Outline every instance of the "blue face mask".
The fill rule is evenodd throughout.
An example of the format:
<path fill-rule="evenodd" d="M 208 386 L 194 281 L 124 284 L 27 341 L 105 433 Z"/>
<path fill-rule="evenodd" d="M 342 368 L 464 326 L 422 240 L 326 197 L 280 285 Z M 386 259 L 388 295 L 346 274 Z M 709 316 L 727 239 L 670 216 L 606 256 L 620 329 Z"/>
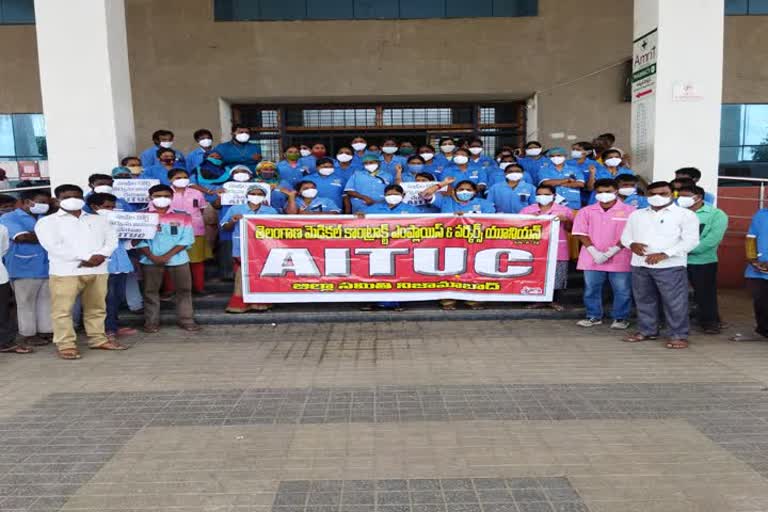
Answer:
<path fill-rule="evenodd" d="M 420 172 L 423 170 L 424 166 L 420 164 L 409 164 L 408 167 L 409 171 L 415 174 Z"/>
<path fill-rule="evenodd" d="M 461 191 L 457 191 L 456 193 L 456 197 L 461 201 L 468 201 L 472 199 L 474 197 L 475 193 L 472 191 L 467 190 L 463 190 Z"/>
<path fill-rule="evenodd" d="M 221 166 L 223 164 L 223 160 L 221 159 L 209 157 L 206 159 L 212 164 L 217 166 Z"/>

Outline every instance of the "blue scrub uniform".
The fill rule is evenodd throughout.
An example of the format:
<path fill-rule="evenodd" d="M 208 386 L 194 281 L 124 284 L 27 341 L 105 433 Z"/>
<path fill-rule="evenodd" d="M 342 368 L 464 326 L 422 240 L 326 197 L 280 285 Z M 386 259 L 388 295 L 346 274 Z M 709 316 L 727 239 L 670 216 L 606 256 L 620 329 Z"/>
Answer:
<path fill-rule="evenodd" d="M 353 174 L 347 182 L 344 191 L 354 191 L 358 193 L 369 197 L 377 203 L 384 202 L 384 190 L 386 186 L 392 184 L 394 181 L 393 175 L 379 171 L 375 174 L 368 173 L 367 171 L 358 171 Z M 364 211 L 367 206 L 365 202 L 356 198 L 351 198 L 352 212 Z"/>
<path fill-rule="evenodd" d="M 487 173 L 488 181 L 488 187 L 498 184 L 503 184 L 507 182 L 504 170 L 497 166 L 496 168 Z M 534 183 L 530 175 L 523 170 L 523 176 L 522 181 L 533 185 Z"/>
<path fill-rule="evenodd" d="M 482 185 L 487 186 L 488 180 L 486 172 L 480 168 L 468 168 L 465 172 L 455 166 L 453 166 L 444 170 L 442 174 L 442 180 L 452 176 L 456 180 L 453 185 L 455 185 L 462 181 L 470 181 L 478 185 Z"/>
<path fill-rule="evenodd" d="M 421 213 L 416 207 L 403 203 L 401 203 L 391 208 L 386 202 L 384 203 L 379 203 L 366 207 L 363 213 L 370 214 L 414 214 Z"/>
<path fill-rule="evenodd" d="M 170 181 L 168 178 L 168 174 L 169 170 L 162 165 L 155 165 L 148 167 L 144 168 L 143 172 L 139 176 L 140 179 L 155 179 L 159 180 L 161 184 L 170 185 Z"/>
<path fill-rule="evenodd" d="M 426 162 L 422 171 L 433 175 L 436 181 L 440 181 L 442 178 L 442 174 L 447 166 L 436 162 L 434 158 L 430 162 Z"/>
<path fill-rule="evenodd" d="M 248 204 L 232 205 L 220 219 L 220 227 L 231 220 L 234 215 L 276 215 L 280 213 L 272 207 L 265 204 L 261 204 L 258 210 L 255 211 L 250 208 Z M 228 234 L 228 239 L 232 240 L 232 256 L 237 258 L 241 257 L 240 234 L 240 223 L 236 222 L 233 231 L 220 230 L 220 235 Z"/>
<path fill-rule="evenodd" d="M 459 212 L 466 213 L 483 213 L 492 214 L 497 212 L 492 202 L 478 197 L 473 198 L 467 202 L 458 202 L 451 196 L 446 196 L 439 193 L 433 195 L 432 204 L 438 208 L 441 213 L 455 213 Z"/>
<path fill-rule="evenodd" d="M 334 160 L 335 169 L 337 174 L 342 175 L 346 182 L 355 172 L 361 171 L 365 171 L 362 164 L 358 165 L 351 161 L 349 166 L 343 169 L 338 161 Z"/>
<path fill-rule="evenodd" d="M 406 158 L 395 154 L 390 162 L 386 162 L 383 155 L 379 158 L 380 164 L 380 172 L 390 173 L 393 177 L 396 173 L 396 166 L 399 165 L 404 169 L 406 168 L 407 162 Z"/>
<path fill-rule="evenodd" d="M 610 172 L 607 167 L 600 165 L 597 169 L 595 176 L 595 180 L 604 179 L 615 179 L 621 175 L 635 175 L 634 171 L 628 168 L 622 166 L 618 167 L 615 175 Z"/>
<path fill-rule="evenodd" d="M 46 250 L 38 243 L 14 243 L 14 237 L 21 233 L 29 233 L 34 234 L 36 222 L 40 217 L 30 214 L 19 208 L 0 216 L 0 222 L 8 231 L 10 244 L 9 249 L 4 258 L 6 268 L 11 280 L 18 279 L 45 279 L 49 277 L 49 263 Z"/>
<path fill-rule="evenodd" d="M 290 183 L 293 187 L 300 181 L 310 173 L 310 171 L 307 167 L 303 166 L 297 160 L 297 164 L 295 167 L 291 166 L 290 162 L 286 160 L 281 160 L 277 165 L 277 170 L 281 180 Z"/>
<path fill-rule="evenodd" d="M 342 205 L 344 191 L 347 181 L 338 171 L 336 171 L 328 176 L 323 176 L 318 173 L 313 174 L 304 179 L 306 181 L 310 181 L 315 184 L 318 191 L 318 197 L 324 197 L 329 199 L 338 205 Z"/>
<path fill-rule="evenodd" d="M 541 168 L 539 175 L 539 182 L 540 184 L 548 180 L 560 180 L 569 178 L 584 182 L 581 172 L 576 168 L 564 165 L 562 171 L 558 171 L 554 165 Z M 572 209 L 577 210 L 581 208 L 581 190 L 573 188 L 558 186 L 555 193 L 565 198 L 565 205 Z"/>
<path fill-rule="evenodd" d="M 491 187 L 488 192 L 487 197 L 494 205 L 497 213 L 518 213 L 524 207 L 535 203 L 535 187 L 527 182 L 520 181 L 514 189 L 507 183 L 499 183 Z"/>
<path fill-rule="evenodd" d="M 761 263 L 768 262 L 768 208 L 763 208 L 754 215 L 748 230 L 747 236 L 756 238 L 757 244 L 757 261 Z M 750 264 L 748 264 L 745 273 L 745 278 L 756 279 L 768 279 L 768 274 L 759 271 Z"/>
<path fill-rule="evenodd" d="M 445 169 L 454 165 L 452 161 L 452 156 L 450 160 L 444 153 L 442 153 L 438 148 L 438 152 L 435 155 L 432 161 L 436 165 L 444 169 Z"/>
<path fill-rule="evenodd" d="M 342 211 L 337 204 L 331 200 L 323 197 L 318 196 L 313 199 L 309 205 L 306 205 L 301 197 L 296 197 L 296 204 L 300 212 L 319 213 L 325 213 L 330 212 L 339 213 Z"/>
<path fill-rule="evenodd" d="M 647 198 L 636 193 L 625 198 L 619 197 L 624 203 L 635 207 L 639 209 L 648 207 L 648 203 Z M 593 198 L 593 202 L 597 201 Z"/>
<path fill-rule="evenodd" d="M 132 212 L 136 210 L 134 206 L 127 202 L 123 199 L 117 196 L 116 206 L 115 210 L 119 211 Z M 90 207 L 86 204 L 82 209 L 87 213 L 93 214 L 94 213 Z M 94 193 L 89 191 L 83 198 L 87 201 L 88 197 Z"/>
<path fill-rule="evenodd" d="M 147 168 L 156 165 L 160 165 L 160 161 L 157 157 L 157 152 L 160 148 L 160 146 L 154 146 L 147 149 L 141 153 L 140 158 L 142 166 L 146 169 Z M 183 153 L 175 149 L 173 149 L 176 156 L 175 165 L 185 170 L 187 167 L 186 161 Z"/>
<path fill-rule="evenodd" d="M 542 169 L 554 166 L 549 158 L 543 157 L 536 159 L 529 157 L 518 157 L 518 162 L 523 168 L 526 174 L 530 176 L 532 183 L 538 183 L 542 180 L 539 175 Z"/>
<path fill-rule="evenodd" d="M 469 168 L 481 168 L 487 173 L 498 167 L 497 162 L 492 158 L 486 155 L 481 154 L 476 161 L 474 156 L 470 156 L 468 164 Z"/>
<path fill-rule="evenodd" d="M 261 148 L 258 143 L 250 141 L 248 143 L 242 144 L 232 139 L 231 141 L 217 145 L 212 151 L 221 155 L 224 165 L 228 167 L 236 165 L 243 165 L 247 166 L 253 171 L 258 163 L 253 157 L 255 155 L 261 155 Z"/>
<path fill-rule="evenodd" d="M 199 147 L 189 153 L 186 158 L 186 168 L 191 174 L 204 161 L 208 153 L 203 148 Z"/>

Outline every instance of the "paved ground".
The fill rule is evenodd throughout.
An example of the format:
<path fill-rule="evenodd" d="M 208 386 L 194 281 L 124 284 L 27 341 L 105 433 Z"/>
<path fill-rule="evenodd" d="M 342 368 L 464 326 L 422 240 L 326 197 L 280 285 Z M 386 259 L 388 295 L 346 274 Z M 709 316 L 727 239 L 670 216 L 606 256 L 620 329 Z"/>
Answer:
<path fill-rule="evenodd" d="M 326 323 L 267 326 L 210 326 L 197 337 L 169 329 L 157 335 L 136 337 L 133 349 L 123 353 L 86 352 L 80 362 L 57 361 L 51 348 L 29 357 L 0 357 L 0 511 L 222 511 L 307 512 L 766 511 L 768 506 L 768 344 L 731 345 L 726 337 L 694 336 L 690 351 L 668 351 L 658 343 L 626 345 L 609 328 L 577 329 L 572 321 L 530 320 L 526 321 Z M 749 329 L 749 303 L 738 293 L 723 298 L 730 333 Z"/>

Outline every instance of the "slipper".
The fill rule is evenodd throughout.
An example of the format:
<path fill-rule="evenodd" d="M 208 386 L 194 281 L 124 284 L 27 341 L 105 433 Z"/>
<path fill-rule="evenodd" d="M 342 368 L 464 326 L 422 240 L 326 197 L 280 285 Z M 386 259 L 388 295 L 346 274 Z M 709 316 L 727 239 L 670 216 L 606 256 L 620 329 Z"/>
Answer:
<path fill-rule="evenodd" d="M 0 349 L 0 353 L 5 353 L 26 354 L 32 353 L 35 351 L 31 347 L 27 347 L 15 344 L 11 346 L 3 349 Z"/>
<path fill-rule="evenodd" d="M 57 352 L 58 357 L 65 360 L 76 360 L 81 358 L 79 351 L 75 348 L 71 348 L 69 349 L 59 349 Z"/>
<path fill-rule="evenodd" d="M 625 342 L 634 343 L 638 342 L 642 342 L 648 340 L 654 340 L 658 339 L 658 335 L 650 335 L 646 336 L 639 332 L 634 334 L 633 334 L 622 339 Z"/>
<path fill-rule="evenodd" d="M 671 349 L 687 349 L 689 346 L 688 340 L 684 339 L 670 339 L 666 344 L 666 348 Z"/>
<path fill-rule="evenodd" d="M 92 350 L 104 350 L 117 351 L 126 350 L 129 348 L 125 346 L 112 339 L 98 346 L 94 346 L 88 347 Z"/>
<path fill-rule="evenodd" d="M 150 334 L 159 332 L 160 330 L 159 326 L 153 325 L 146 325 L 143 327 L 143 331 Z"/>

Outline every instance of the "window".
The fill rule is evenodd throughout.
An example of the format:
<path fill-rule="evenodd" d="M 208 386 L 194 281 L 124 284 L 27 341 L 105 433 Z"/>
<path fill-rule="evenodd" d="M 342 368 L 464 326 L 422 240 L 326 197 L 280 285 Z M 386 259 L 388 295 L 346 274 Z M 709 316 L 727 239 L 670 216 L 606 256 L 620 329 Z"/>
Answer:
<path fill-rule="evenodd" d="M 0 114 L 0 160 L 47 160 L 46 130 L 43 114 Z"/>
<path fill-rule="evenodd" d="M 0 25 L 7 24 L 34 24 L 35 20 L 34 11 L 34 0 L 0 0 Z"/>
<path fill-rule="evenodd" d="M 214 0 L 214 21 L 264 21 L 289 20 L 366 19 L 400 19 L 423 18 L 479 17 L 513 17 L 534 16 L 538 15 L 538 0 L 477 0 L 471 3 L 464 0 Z"/>
<path fill-rule="evenodd" d="M 764 15 L 768 14 L 768 0 L 725 0 L 725 15 Z"/>
<path fill-rule="evenodd" d="M 721 109 L 720 164 L 720 175 L 756 177 L 768 177 L 768 104 L 724 104 Z"/>

